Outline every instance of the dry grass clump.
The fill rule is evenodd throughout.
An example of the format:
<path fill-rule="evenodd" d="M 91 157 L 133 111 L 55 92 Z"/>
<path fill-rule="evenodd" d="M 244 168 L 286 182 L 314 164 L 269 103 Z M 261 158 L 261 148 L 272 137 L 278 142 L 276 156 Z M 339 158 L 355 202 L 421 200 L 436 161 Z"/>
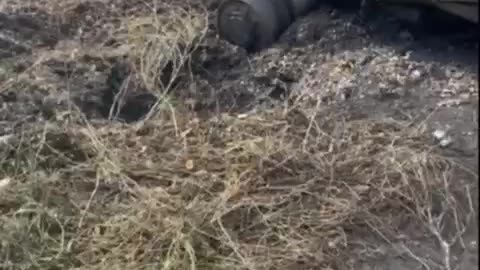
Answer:
<path fill-rule="evenodd" d="M 434 202 L 445 197 L 450 163 L 435 154 L 418 129 L 394 122 L 378 122 L 363 120 L 341 120 L 326 112 L 314 120 L 301 110 L 278 108 L 254 115 L 224 116 L 215 120 L 196 119 L 186 111 L 174 120 L 166 114 L 141 126 L 87 126 L 47 127 L 43 132 L 26 136 L 5 152 L 0 179 L 7 177 L 13 180 L 0 191 L 0 229 L 2 269 L 300 269 L 320 269 L 336 268 L 343 251 L 348 251 L 350 238 L 361 228 L 372 226 L 385 234 L 406 220 L 421 220 L 422 216 L 444 210 Z"/>
<path fill-rule="evenodd" d="M 150 12 L 138 14 L 122 18 L 122 23 L 112 36 L 126 54 L 128 70 L 129 74 L 125 74 L 124 78 L 118 78 L 120 85 L 114 101 L 115 104 L 121 104 L 127 92 L 138 86 L 142 89 L 156 96 L 157 102 L 153 105 L 145 119 L 149 119 L 159 108 L 161 104 L 169 103 L 169 95 L 173 89 L 177 87 L 179 81 L 188 82 L 191 78 L 190 67 L 192 55 L 201 43 L 208 30 L 208 13 L 204 6 L 194 2 L 186 1 L 172 1 L 164 3 L 153 1 Z"/>
<path fill-rule="evenodd" d="M 116 35 L 119 43 L 128 45 L 129 49 L 129 56 L 131 60 L 136 66 L 144 84 L 151 91 L 163 94 L 171 88 L 173 82 L 190 59 L 190 55 L 195 49 L 206 33 L 208 23 L 206 10 L 199 7 L 195 8 L 191 5 L 187 5 L 183 2 L 182 5 L 166 4 L 157 4 L 152 8 L 157 11 L 145 16 L 136 16 L 129 18 L 125 18 L 122 26 Z"/>

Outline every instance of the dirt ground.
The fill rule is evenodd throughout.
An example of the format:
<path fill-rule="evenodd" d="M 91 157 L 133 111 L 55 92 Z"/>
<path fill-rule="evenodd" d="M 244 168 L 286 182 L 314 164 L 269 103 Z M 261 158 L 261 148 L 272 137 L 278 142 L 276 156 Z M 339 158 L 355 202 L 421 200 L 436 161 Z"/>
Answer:
<path fill-rule="evenodd" d="M 172 81 L 171 103 L 188 110 L 186 114 L 205 123 L 230 115 L 258 122 L 270 128 L 257 136 L 274 136 L 283 120 L 269 122 L 269 113 L 294 100 L 310 105 L 315 115 L 337 128 L 349 126 L 351 121 L 401 122 L 405 130 L 425 125 L 424 143 L 413 149 L 434 148 L 455 169 L 447 193 L 453 198 L 440 203 L 464 209 L 463 218 L 448 215 L 440 230 L 434 231 L 434 218 L 424 224 L 400 217 L 389 232 L 377 230 L 368 222 L 352 229 L 359 216 L 344 218 L 345 228 L 332 222 L 333 240 L 326 234 L 312 242 L 311 254 L 301 254 L 307 242 L 299 237 L 294 244 L 277 244 L 286 250 L 298 248 L 297 263 L 284 266 L 277 251 L 251 251 L 251 261 L 245 250 L 249 240 L 240 248 L 229 247 L 230 252 L 224 266 L 211 267 L 219 255 L 211 256 L 212 265 L 176 265 L 172 262 L 155 262 L 146 255 L 124 254 L 124 259 L 113 260 L 115 250 L 151 249 L 154 254 L 166 254 L 153 248 L 155 243 L 167 240 L 139 234 L 136 240 L 125 240 L 126 234 L 141 224 L 126 228 L 105 229 L 125 222 L 122 218 L 149 207 L 136 192 L 117 191 L 131 188 L 112 185 L 110 180 L 98 186 L 99 173 L 93 173 L 99 165 L 86 166 L 87 161 L 55 169 L 22 169 L 9 167 L 12 149 L 22 149 L 20 141 L 32 134 L 46 134 L 47 127 L 69 134 L 72 125 L 77 131 L 95 129 L 99 136 L 119 136 L 116 130 L 128 130 L 151 109 L 157 98 L 148 88 L 134 80 L 135 93 L 127 96 L 117 118 L 127 125 L 107 120 L 115 95 L 131 70 L 127 51 L 119 43 L 120 18 L 149 14 L 154 7 L 139 1 L 104 0 L 73 1 L 41 1 L 29 5 L 5 1 L 0 8 L 0 150 L 7 157 L 1 160 L 0 193 L 10 194 L 0 199 L 0 269 L 112 269 L 199 269 L 460 269 L 478 269 L 478 43 L 459 34 L 456 30 L 440 33 L 422 32 L 381 15 L 360 18 L 358 13 L 325 6 L 296 21 L 270 49 L 251 55 L 221 40 L 215 35 L 214 18 L 215 1 L 209 1 L 210 25 L 197 49 L 192 53 L 190 66 L 185 79 Z M 42 211 L 53 211 L 44 197 L 52 196 L 55 204 L 68 204 L 61 199 L 68 192 L 70 201 L 89 205 L 97 216 L 71 214 L 74 225 L 60 213 L 51 214 L 66 224 L 61 230 L 68 238 L 49 237 L 51 228 L 42 227 L 46 237 L 35 238 L 30 230 L 37 221 L 32 206 L 46 204 Z M 122 150 L 119 145 L 130 143 L 127 135 L 109 145 L 119 157 L 134 149 Z M 410 136 L 399 129 L 385 149 Z M 161 156 L 176 155 L 182 148 L 171 149 L 158 147 L 156 154 Z M 403 210 L 385 207 L 383 218 L 403 215 Z M 71 242 L 61 244 L 76 251 L 54 255 L 61 239 Z M 307 217 L 291 215 L 281 221 L 293 225 Z M 22 212 L 28 214 L 29 225 L 15 224 Z M 188 255 L 198 248 L 185 246 L 177 249 Z M 262 254 L 270 254 L 272 264 L 261 264 Z M 16 238 L 23 245 L 31 245 L 22 251 L 16 251 Z M 72 229 L 76 222 L 88 224 L 86 229 Z M 116 246 L 107 242 L 117 237 L 125 241 Z M 89 196 L 105 188 L 101 200 Z M 173 167 L 156 172 L 160 176 L 175 171 Z M 40 188 L 43 200 L 35 200 L 35 188 Z M 157 126 L 168 131 L 171 125 L 155 121 Z M 285 169 L 292 175 L 302 169 L 293 166 Z M 27 179 L 48 179 L 35 181 L 40 187 L 31 187 Z M 279 200 L 298 198 L 286 192 Z M 70 179 L 60 184 L 51 179 L 63 177 Z M 22 167 L 35 168 L 40 165 L 27 162 Z M 465 230 L 457 221 L 467 218 Z M 174 177 L 184 177 L 188 172 L 181 170 Z M 439 171 L 431 174 L 444 177 L 447 172 Z M 85 187 L 79 188 L 75 181 L 85 181 Z M 318 220 L 330 220 L 319 212 Z M 180 119 L 175 125 L 181 130 L 183 123 Z M 250 241 L 268 242 L 266 237 Z M 148 193 L 151 200 L 161 195 Z M 276 232 L 289 230 L 279 225 Z M 309 204 L 301 201 L 297 210 Z M 295 252 L 282 251 L 286 257 Z M 235 241 L 228 237 L 218 241 Z M 152 232 L 162 234 L 160 227 Z M 174 164 L 173 158 L 162 157 Z M 333 131 L 331 136 L 343 137 Z M 39 149 L 33 156 L 41 156 Z M 135 162 L 145 162 L 139 157 Z M 334 189 L 322 191 L 335 193 Z M 243 232 L 234 237 L 242 238 Z"/>

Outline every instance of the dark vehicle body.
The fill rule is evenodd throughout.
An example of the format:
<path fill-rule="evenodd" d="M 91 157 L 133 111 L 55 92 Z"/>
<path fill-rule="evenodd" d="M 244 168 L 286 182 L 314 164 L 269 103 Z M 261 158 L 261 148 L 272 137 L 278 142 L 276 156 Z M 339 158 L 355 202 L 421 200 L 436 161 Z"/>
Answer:
<path fill-rule="evenodd" d="M 217 26 L 220 37 L 236 45 L 244 48 L 249 51 L 258 51 L 266 48 L 272 45 L 282 32 L 296 19 L 313 9 L 319 4 L 327 0 L 224 0 L 218 11 L 217 22 Z M 338 1 L 332 0 L 338 4 L 341 2 L 347 5 L 357 5 L 361 8 L 368 6 L 379 7 L 383 10 L 392 12 L 396 16 L 409 21 L 415 21 L 423 15 L 427 9 L 441 11 L 454 17 L 460 18 L 466 21 L 476 24 L 478 23 L 478 0 L 350 0 L 352 1 L 344 0 Z"/>
<path fill-rule="evenodd" d="M 478 13 L 479 15 L 478 6 L 478 0 L 376 0 L 379 2 L 392 5 L 415 6 L 430 6 L 444 11 L 456 16 L 458 16 L 466 20 L 476 23 L 478 23 Z"/>

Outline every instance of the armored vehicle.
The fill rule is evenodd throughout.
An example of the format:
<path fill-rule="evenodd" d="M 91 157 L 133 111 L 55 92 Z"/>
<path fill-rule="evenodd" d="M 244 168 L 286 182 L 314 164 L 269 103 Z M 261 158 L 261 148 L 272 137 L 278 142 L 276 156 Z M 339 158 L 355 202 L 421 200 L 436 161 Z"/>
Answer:
<path fill-rule="evenodd" d="M 289 25 L 299 17 L 304 15 L 314 8 L 320 3 L 327 0 L 225 0 L 218 9 L 217 20 L 217 27 L 220 37 L 231 43 L 244 48 L 250 51 L 256 51 L 264 49 L 272 45 L 282 32 L 287 29 Z M 443 11 L 451 15 L 476 24 L 478 23 L 478 0 L 349 0 L 332 0 L 337 3 L 342 2 L 362 7 L 375 5 L 385 10 L 393 11 L 394 14 L 408 20 L 414 20 L 420 16 L 427 10 L 436 10 Z"/>

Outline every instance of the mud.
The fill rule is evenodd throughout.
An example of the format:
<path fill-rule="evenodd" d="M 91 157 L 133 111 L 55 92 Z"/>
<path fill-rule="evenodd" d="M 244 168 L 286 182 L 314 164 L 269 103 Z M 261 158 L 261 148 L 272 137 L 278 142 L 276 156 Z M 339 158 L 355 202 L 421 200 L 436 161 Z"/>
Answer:
<path fill-rule="evenodd" d="M 176 87 L 174 94 L 178 100 L 189 104 L 202 115 L 212 115 L 224 112 L 243 112 L 263 109 L 283 104 L 287 96 L 294 93 L 328 108 L 347 112 L 355 118 L 389 118 L 409 121 L 413 124 L 425 122 L 431 130 L 445 130 L 452 141 L 445 148 L 445 153 L 478 174 L 478 43 L 468 40 L 470 29 L 459 36 L 456 32 L 432 33 L 414 31 L 412 27 L 382 16 L 361 17 L 355 12 L 323 7 L 294 23 L 271 48 L 256 54 L 249 54 L 216 38 L 214 25 L 201 48 L 195 54 L 192 68 L 194 79 L 189 87 Z M 71 61 L 68 56 L 69 48 L 113 41 L 101 40 L 102 34 L 89 30 L 79 18 L 88 14 L 91 22 L 96 22 L 107 9 L 101 1 L 71 10 L 71 20 L 60 24 L 45 24 L 44 21 L 55 21 L 56 17 L 44 10 L 36 9 L 14 14 L 0 13 L 0 137 L 38 122 L 63 121 L 77 106 L 91 121 L 105 121 L 112 103 L 112 94 L 124 78 L 118 59 L 114 57 L 106 60 L 87 53 L 78 61 Z M 433 269 L 439 269 L 444 256 L 435 239 L 413 239 L 407 236 L 415 229 L 407 228 L 393 245 L 385 244 L 374 235 L 362 235 L 358 241 L 362 251 L 369 245 L 370 255 L 356 254 L 342 267 L 353 269 L 421 269 L 428 264 Z M 477 246 L 478 233 L 477 224 L 473 224 L 465 237 L 466 247 L 454 250 L 459 269 L 474 269 L 478 265 Z M 141 94 L 130 98 L 120 116 L 120 120 L 137 121 L 151 106 L 155 98 L 147 94 Z M 475 185 L 472 194 L 477 194 L 478 184 L 476 177 L 467 176 L 459 180 L 459 193 L 466 183 Z M 50 60 L 35 67 L 35 59 L 44 52 L 49 52 Z M 10 80 L 12 75 L 25 74 L 26 80 Z M 431 258 L 421 263 L 418 258 Z"/>

